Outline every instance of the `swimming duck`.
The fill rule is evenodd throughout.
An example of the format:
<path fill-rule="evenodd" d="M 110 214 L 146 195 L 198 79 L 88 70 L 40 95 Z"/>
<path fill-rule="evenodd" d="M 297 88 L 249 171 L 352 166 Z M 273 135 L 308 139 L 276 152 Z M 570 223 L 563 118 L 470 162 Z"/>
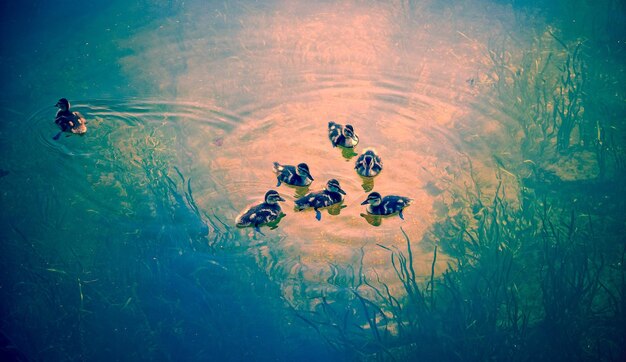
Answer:
<path fill-rule="evenodd" d="M 338 181 L 336 179 L 332 179 L 327 182 L 326 188 L 323 191 L 310 193 L 300 198 L 295 201 L 295 207 L 298 212 L 308 208 L 313 208 L 316 213 L 316 219 L 321 221 L 321 213 L 318 209 L 330 206 L 343 201 L 343 195 L 347 194 L 341 188 Z"/>
<path fill-rule="evenodd" d="M 281 216 L 282 212 L 280 205 L 277 203 L 280 201 L 285 201 L 276 190 L 270 190 L 266 192 L 263 203 L 251 207 L 236 217 L 236 226 L 242 228 L 252 226 L 254 230 L 264 235 L 260 230 L 259 227 L 277 220 Z"/>
<path fill-rule="evenodd" d="M 390 195 L 383 197 L 377 192 L 373 192 L 368 195 L 366 200 L 361 203 L 361 205 L 369 204 L 367 207 L 367 213 L 375 215 L 390 215 L 398 212 L 401 219 L 404 220 L 403 213 L 403 209 L 408 206 L 409 206 L 412 201 L 410 198 L 401 196 Z"/>
<path fill-rule="evenodd" d="M 328 135 L 333 147 L 339 146 L 347 148 L 351 148 L 355 147 L 359 143 L 359 139 L 354 130 L 352 125 L 346 124 L 344 127 L 340 124 L 331 121 L 328 124 Z"/>
<path fill-rule="evenodd" d="M 60 132 L 52 138 L 58 139 L 62 132 L 70 132 L 76 134 L 83 134 L 87 132 L 86 122 L 85 118 L 78 112 L 74 112 L 70 111 L 70 103 L 66 98 L 62 98 L 56 103 L 55 107 L 59 108 L 56 115 L 55 119 L 55 123 L 61 128 L 61 132 Z"/>
<path fill-rule="evenodd" d="M 377 175 L 382 171 L 383 165 L 382 160 L 373 148 L 367 148 L 364 153 L 359 156 L 355 164 L 355 168 L 358 174 L 364 177 L 373 177 Z"/>
<path fill-rule="evenodd" d="M 302 187 L 310 185 L 314 179 L 311 175 L 307 163 L 301 163 L 295 167 L 290 165 L 282 165 L 277 162 L 274 162 L 273 170 L 277 175 L 278 182 L 276 186 L 280 186 L 282 182 L 283 182 L 289 185 Z"/>

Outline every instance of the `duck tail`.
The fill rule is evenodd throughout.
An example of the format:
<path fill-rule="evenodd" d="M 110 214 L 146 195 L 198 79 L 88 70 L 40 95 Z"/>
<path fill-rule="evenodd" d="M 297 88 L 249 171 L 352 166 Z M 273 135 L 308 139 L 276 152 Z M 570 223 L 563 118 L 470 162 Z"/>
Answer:
<path fill-rule="evenodd" d="M 273 165 L 273 170 L 275 173 L 279 173 L 280 172 L 284 169 L 282 165 L 281 166 L 278 162 L 274 162 Z"/>
<path fill-rule="evenodd" d="M 339 137 L 341 136 L 342 130 L 341 132 L 342 126 L 332 121 L 331 120 L 328 124 L 328 135 L 334 148 L 335 147 L 336 147 L 338 143 Z"/>
<path fill-rule="evenodd" d="M 236 218 L 235 223 L 236 227 L 241 228 L 247 227 L 248 226 L 252 224 L 250 222 L 246 222 L 242 221 L 241 216 L 241 215 Z"/>

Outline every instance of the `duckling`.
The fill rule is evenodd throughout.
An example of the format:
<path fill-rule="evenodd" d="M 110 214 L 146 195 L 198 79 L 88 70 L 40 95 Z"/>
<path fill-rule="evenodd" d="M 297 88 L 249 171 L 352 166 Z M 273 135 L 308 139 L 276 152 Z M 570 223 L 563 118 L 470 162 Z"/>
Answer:
<path fill-rule="evenodd" d="M 265 235 L 260 230 L 259 226 L 267 224 L 277 220 L 281 217 L 282 211 L 278 201 L 285 201 L 276 190 L 270 190 L 266 192 L 263 203 L 251 207 L 236 217 L 236 226 L 241 228 L 245 227 L 252 226 L 257 233 L 258 231 L 261 235 Z"/>
<path fill-rule="evenodd" d="M 373 177 L 377 175 L 382 171 L 383 167 L 382 159 L 380 157 L 373 148 L 367 148 L 364 153 L 359 156 L 355 164 L 355 168 L 358 174 L 364 177 Z"/>
<path fill-rule="evenodd" d="M 70 132 L 76 134 L 83 134 L 87 132 L 86 122 L 85 118 L 78 112 L 74 112 L 70 111 L 70 103 L 66 98 L 62 98 L 56 103 L 55 107 L 59 108 L 55 118 L 55 122 L 62 130 L 54 136 L 53 139 L 58 139 L 62 132 Z"/>
<path fill-rule="evenodd" d="M 328 135 L 333 147 L 339 146 L 347 148 L 353 148 L 359 143 L 359 139 L 354 130 L 352 125 L 348 124 L 344 126 L 340 124 L 331 121 L 328 124 Z"/>
<path fill-rule="evenodd" d="M 368 195 L 366 200 L 361 203 L 361 205 L 369 204 L 367 207 L 367 213 L 374 215 L 390 215 L 398 212 L 401 219 L 404 220 L 403 213 L 403 209 L 410 205 L 412 201 L 410 198 L 401 196 L 390 195 L 383 197 L 377 192 L 373 192 Z"/>
<path fill-rule="evenodd" d="M 276 187 L 280 186 L 282 182 L 292 186 L 297 186 L 301 187 L 310 185 L 314 179 L 311 175 L 309 169 L 308 165 L 305 163 L 299 163 L 296 167 L 289 165 L 282 165 L 277 162 L 274 162 L 273 170 L 277 175 L 277 179 L 278 181 Z"/>
<path fill-rule="evenodd" d="M 295 201 L 295 207 L 296 211 L 301 211 L 308 208 L 313 208 L 316 213 L 316 219 L 321 221 L 321 213 L 318 209 L 333 205 L 343 201 L 343 195 L 347 194 L 341 188 L 338 181 L 336 179 L 332 179 L 327 182 L 326 188 L 323 191 L 310 193 L 300 198 Z"/>

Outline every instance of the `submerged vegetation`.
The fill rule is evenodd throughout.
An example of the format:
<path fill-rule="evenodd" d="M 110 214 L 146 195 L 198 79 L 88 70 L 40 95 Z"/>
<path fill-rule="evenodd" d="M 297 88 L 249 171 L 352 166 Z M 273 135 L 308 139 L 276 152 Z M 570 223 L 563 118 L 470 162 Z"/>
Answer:
<path fill-rule="evenodd" d="M 467 206 L 433 227 L 430 231 L 439 238 L 434 250 L 433 270 L 430 276 L 418 276 L 413 269 L 413 245 L 406 234 L 406 250 L 389 249 L 392 263 L 404 292 L 395 294 L 373 273 L 353 272 L 347 289 L 352 295 L 350 303 L 339 307 L 323 298 L 318 313 L 300 316 L 323 333 L 335 347 L 350 351 L 363 360 L 402 360 L 417 359 L 454 361 L 477 360 L 623 360 L 626 355 L 625 341 L 626 269 L 624 265 L 626 246 L 622 237 L 626 232 L 623 219 L 590 213 L 590 204 L 570 205 L 548 195 L 538 196 L 524 189 L 518 196 L 524 203 L 510 202 L 501 181 L 492 199 L 486 202 L 480 201 L 476 188 L 454 195 Z M 455 257 L 443 274 L 435 277 L 434 266 L 439 248 Z M 622 200 L 614 212 L 626 206 Z"/>
<path fill-rule="evenodd" d="M 421 239 L 403 229 L 399 243 L 359 244 L 361 252 L 354 261 L 354 243 L 342 243 L 336 255 L 321 249 L 312 239 L 306 249 L 292 246 L 302 240 L 281 235 L 251 241 L 233 227 L 228 196 L 245 197 L 237 187 L 255 185 L 237 179 L 233 188 L 213 184 L 231 169 L 234 175 L 257 161 L 240 162 L 245 155 L 262 154 L 263 146 L 239 149 L 257 135 L 271 142 L 276 134 L 268 131 L 286 115 L 299 120 L 318 90 L 338 89 L 338 103 L 352 103 L 352 93 L 361 98 L 366 77 L 352 84 L 334 50 L 311 45 L 327 38 L 317 33 L 324 28 L 335 29 L 316 19 L 302 25 L 299 16 L 292 19 L 308 31 L 284 38 L 291 25 L 252 7 L 253 21 L 217 11 L 210 14 L 229 26 L 214 26 L 244 36 L 269 34 L 263 25 L 266 20 L 279 47 L 265 42 L 233 42 L 227 37 L 205 42 L 205 33 L 217 33 L 212 22 L 201 22 L 197 37 L 186 43 L 185 30 L 194 30 L 192 22 L 176 22 L 174 38 L 161 27 L 154 43 L 165 44 L 172 58 L 159 56 L 146 40 L 129 37 L 147 56 L 167 71 L 174 64 L 178 73 L 159 83 L 159 94 L 173 82 L 184 101 L 186 82 L 200 74 L 198 64 L 209 64 L 211 72 L 226 64 L 215 88 L 200 88 L 223 96 L 220 103 L 243 97 L 245 106 L 234 101 L 216 122 L 198 108 L 184 113 L 161 104 L 137 107 L 138 122 L 120 122 L 87 157 L 70 157 L 64 152 L 31 152 L 34 157 L 15 160 L 27 166 L 0 172 L 1 180 L 23 192 L 4 192 L 7 206 L 23 204 L 24 208 L 5 208 L 0 293 L 3 349 L 21 350 L 34 360 L 246 360 L 479 361 L 626 360 L 626 227 L 625 100 L 626 67 L 624 46 L 608 43 L 624 35 L 609 35 L 601 18 L 624 19 L 625 6 L 617 0 L 554 2 L 573 12 L 562 15 L 568 23 L 542 27 L 521 52 L 516 36 L 494 40 L 484 52 L 489 69 L 467 83 L 472 87 L 482 87 L 475 109 L 493 106 L 495 133 L 472 130 L 492 148 L 475 158 L 474 148 L 447 142 L 429 152 L 435 153 L 450 144 L 459 157 L 432 184 L 436 211 Z M 428 108 L 428 103 L 405 101 L 401 96 L 417 78 L 401 71 L 377 91 L 393 90 L 379 96 L 395 103 L 370 104 L 384 116 L 402 101 L 402 119 L 417 107 Z M 362 37 L 366 53 L 378 45 L 369 35 L 386 32 L 398 37 L 398 60 L 410 46 L 401 35 L 374 22 L 386 14 L 358 12 L 358 23 L 369 30 Z M 320 73 L 302 72 L 311 88 L 290 88 L 300 81 L 288 66 L 321 59 L 337 65 Z M 349 70 L 365 73 L 400 62 L 374 58 L 373 49 L 363 69 L 339 37 Z M 288 57 L 266 57 L 271 65 L 247 64 L 260 49 Z M 254 97 L 259 82 L 280 90 L 267 99 Z M 386 263 L 365 263 L 367 246 L 385 255 Z M 428 2 L 403 1 L 401 7 L 428 11 Z M 232 128 L 260 129 L 228 139 Z M 573 29 L 572 19 L 585 19 L 585 30 Z M 305 94 L 305 98 L 279 98 L 282 92 Z M 323 264 L 307 269 L 306 255 Z M 417 253 L 432 255 L 424 269 Z M 152 65 L 143 74 L 147 79 L 159 74 Z M 336 111 L 336 103 L 322 103 L 330 114 Z M 589 17 L 573 13 L 587 11 L 601 3 Z M 464 85 L 464 68 L 453 74 Z M 413 147 L 411 133 L 399 141 Z M 291 12 L 265 5 L 288 18 Z M 363 182 L 363 190 L 373 191 L 373 182 Z M 205 151 L 212 138 L 215 153 Z M 435 28 L 417 21 L 425 32 Z M 229 149 L 232 139 L 244 142 Z M 473 98 L 463 93 L 458 102 Z M 288 129 L 288 139 L 299 129 Z M 451 28 L 464 23 L 450 20 Z M 436 2 L 438 12 L 447 4 Z M 321 340 L 334 349 L 328 353 Z M 357 116 L 366 120 L 367 109 Z M 192 150 L 208 154 L 199 158 Z M 298 106 L 281 108 L 291 101 Z M 211 61 L 224 56 L 224 63 Z"/>
<path fill-rule="evenodd" d="M 280 338 L 292 338 L 292 332 L 307 343 L 295 327 L 286 332 L 279 321 L 290 318 L 283 313 L 278 290 L 256 271 L 252 258 L 228 255 L 219 250 L 238 248 L 232 245 L 236 236 L 232 228 L 209 209 L 201 210 L 196 204 L 192 183 L 185 169 L 170 165 L 176 162 L 166 150 L 175 146 L 156 130 L 143 137 L 125 138 L 112 150 L 111 160 L 130 158 L 119 182 L 109 183 L 107 179 L 93 182 L 97 192 L 110 187 L 129 197 L 122 199 L 119 214 L 110 213 L 97 230 L 99 243 L 79 243 L 64 249 L 50 235 L 41 240 L 17 223 L 12 223 L 4 244 L 24 244 L 33 255 L 27 259 L 27 252 L 8 259 L 4 253 L 2 261 L 12 273 L 19 274 L 21 282 L 10 288 L 2 288 L 3 308 L 12 304 L 11 313 L 3 313 L 2 356 L 38 360 L 206 360 L 240 361 L 263 355 L 266 360 L 286 360 L 286 355 L 299 356 L 291 347 L 280 350 L 273 347 Z M 93 230 L 85 228 L 74 232 L 77 239 Z M 250 285 L 255 285 L 254 294 L 242 294 L 241 290 L 250 290 Z M 64 237 L 65 229 L 61 224 L 55 231 Z M 19 321 L 17 330 L 7 321 Z M 140 226 L 134 219 L 147 220 Z M 113 161 L 114 167 L 124 167 Z"/>
<path fill-rule="evenodd" d="M 621 122 L 624 114 L 622 101 L 624 92 L 618 85 L 624 81 L 620 56 L 613 54 L 608 50 L 597 50 L 598 44 L 590 45 L 588 40 L 582 39 L 567 40 L 552 27 L 548 27 L 543 33 L 535 35 L 535 41 L 527 51 L 515 56 L 493 44 L 488 52 L 493 65 L 489 78 L 500 101 L 501 110 L 511 117 L 501 120 L 519 139 L 519 155 L 524 162 L 533 166 L 533 172 L 547 172 L 563 180 L 577 178 L 602 180 L 623 175 L 625 169 L 623 142 L 625 135 Z M 516 171 L 522 171 L 524 167 L 516 166 L 521 161 L 510 155 L 508 162 Z M 610 48 L 610 44 L 602 48 Z"/>
<path fill-rule="evenodd" d="M 373 269 L 345 274 L 350 282 L 335 285 L 337 293 L 343 291 L 349 301 L 340 305 L 331 302 L 323 295 L 317 313 L 300 316 L 326 336 L 335 347 L 360 360 L 518 361 L 535 360 L 626 360 L 626 348 L 626 226 L 624 222 L 626 173 L 623 144 L 625 139 L 622 79 L 623 66 L 607 44 L 606 53 L 599 56 L 596 43 L 592 46 L 583 38 L 569 39 L 554 28 L 548 27 L 523 54 L 512 54 L 493 45 L 488 52 L 493 68 L 487 77 L 506 119 L 500 120 L 512 136 L 501 149 L 493 149 L 495 182 L 490 185 L 477 177 L 468 156 L 468 182 L 462 187 L 453 184 L 441 197 L 449 213 L 433 225 L 420 245 L 434 248 L 432 275 L 417 275 L 413 267 L 413 250 L 417 244 L 406 235 L 406 250 L 386 248 L 403 290 L 392 292 Z M 436 276 L 434 268 L 438 251 L 453 257 L 444 273 Z"/>

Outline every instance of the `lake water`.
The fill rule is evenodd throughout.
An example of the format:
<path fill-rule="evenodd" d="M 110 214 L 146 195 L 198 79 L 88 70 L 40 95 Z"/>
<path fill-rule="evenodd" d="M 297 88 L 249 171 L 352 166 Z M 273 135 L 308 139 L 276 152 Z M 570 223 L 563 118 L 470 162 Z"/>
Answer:
<path fill-rule="evenodd" d="M 2 330 L 15 348 L 32 360 L 337 360 L 352 359 L 331 346 L 299 316 L 318 310 L 325 303 L 342 304 L 362 275 L 384 282 L 394 294 L 404 290 L 391 263 L 390 250 L 406 250 L 405 232 L 412 245 L 414 267 L 420 281 L 442 273 L 453 260 L 444 250 L 434 261 L 433 225 L 449 216 L 449 190 L 462 190 L 477 179 L 487 194 L 496 189 L 499 158 L 521 159 L 509 145 L 521 135 L 509 125 L 513 115 L 502 107 L 493 77 L 493 54 L 498 51 L 513 63 L 545 33 L 549 15 L 496 1 L 440 2 L 374 2 L 240 1 L 219 3 L 199 1 L 98 1 L 89 3 L 66 1 L 52 4 L 7 4 L 3 6 L 2 87 L 1 167 L 2 236 Z M 330 178 L 336 178 L 347 193 L 342 207 L 323 211 L 319 222 L 312 212 L 293 212 L 293 202 L 302 190 L 276 185 L 272 162 L 288 164 L 307 163 L 315 180 L 308 191 L 320 190 Z M 384 160 L 384 171 L 373 180 L 363 180 L 354 171 L 354 155 L 331 146 L 327 136 L 327 122 L 352 123 L 361 141 L 355 151 L 374 146 Z M 286 215 L 275 229 L 263 228 L 265 236 L 233 226 L 235 217 L 249 204 L 260 202 L 268 189 L 276 189 L 287 201 L 281 205 Z M 360 204 L 371 191 L 411 197 L 414 201 L 403 216 L 374 220 Z M 85 136 L 65 135 L 55 141 L 54 104 L 63 96 L 89 121 Z"/>

